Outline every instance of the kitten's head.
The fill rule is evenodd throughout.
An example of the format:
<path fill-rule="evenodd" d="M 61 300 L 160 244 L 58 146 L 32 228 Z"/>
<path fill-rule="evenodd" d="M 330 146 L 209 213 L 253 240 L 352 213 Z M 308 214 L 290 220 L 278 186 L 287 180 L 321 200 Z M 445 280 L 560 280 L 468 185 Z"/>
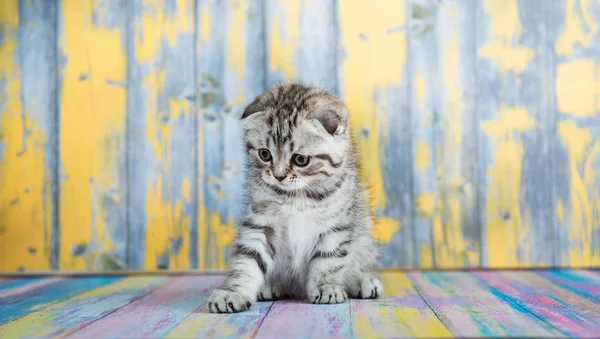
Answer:
<path fill-rule="evenodd" d="M 322 89 L 295 84 L 287 84 L 278 86 L 258 96 L 245 110 L 241 118 L 244 130 L 249 157 L 250 173 L 253 178 L 258 179 L 269 185 L 286 191 L 305 190 L 318 190 L 321 184 L 334 181 L 344 168 L 350 146 L 348 112 L 346 106 L 339 100 Z"/>

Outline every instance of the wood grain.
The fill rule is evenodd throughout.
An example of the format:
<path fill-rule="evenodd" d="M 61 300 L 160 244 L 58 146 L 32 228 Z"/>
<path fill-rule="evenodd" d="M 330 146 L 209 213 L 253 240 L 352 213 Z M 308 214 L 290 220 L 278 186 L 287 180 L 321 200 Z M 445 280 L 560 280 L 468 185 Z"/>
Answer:
<path fill-rule="evenodd" d="M 125 159 L 127 79 L 127 61 L 125 31 L 126 4 L 118 0 L 92 1 L 64 0 L 60 2 L 59 22 L 62 29 L 59 47 L 61 55 L 60 82 L 60 202 L 59 210 L 60 228 L 59 270 L 116 270 L 126 267 L 126 230 L 123 226 L 126 222 L 126 200 L 128 184 L 126 180 Z"/>
<path fill-rule="evenodd" d="M 208 313 L 204 310 L 198 309 L 193 312 L 175 328 L 166 335 L 167 338 L 255 338 L 259 327 L 272 306 L 274 302 L 256 302 L 249 311 L 233 314 L 214 314 Z"/>
<path fill-rule="evenodd" d="M 369 189 L 372 213 L 377 217 L 372 235 L 382 244 L 382 264 L 386 267 L 409 267 L 413 265 L 413 234 L 411 212 L 411 165 L 407 159 L 411 159 L 411 136 L 409 108 L 407 104 L 409 75 L 407 70 L 408 44 L 406 31 L 407 19 L 406 1 L 381 0 L 376 7 L 359 0 L 338 2 L 340 51 L 338 60 L 339 94 L 345 100 L 350 112 L 352 132 L 356 137 L 357 149 L 361 158 L 363 180 Z"/>
<path fill-rule="evenodd" d="M 129 145 L 128 159 L 131 194 L 129 204 L 130 237 L 129 252 L 130 267 L 137 269 L 190 269 L 191 246 L 191 228 L 196 219 L 196 198 L 193 192 L 195 165 L 195 149 L 194 108 L 195 100 L 194 63 L 194 1 L 184 0 L 167 3 L 160 1 L 139 1 L 131 2 L 130 18 L 133 28 L 133 47 L 130 53 L 130 72 L 128 141 Z"/>
<path fill-rule="evenodd" d="M 243 210 L 244 152 L 241 129 L 237 121 L 246 105 L 264 90 L 265 65 L 264 50 L 263 7 L 259 1 L 243 0 L 226 2 L 200 1 L 198 5 L 197 52 L 197 81 L 199 88 L 200 115 L 197 127 L 199 137 L 198 148 L 199 221 L 197 230 L 198 238 L 197 258 L 199 268 L 224 268 L 228 254 L 228 249 L 236 234 L 235 221 Z"/>
<path fill-rule="evenodd" d="M 432 272 L 422 273 L 414 272 L 407 275 L 423 298 L 441 320 L 456 337 L 464 337 L 556 337 L 562 334 L 540 320 L 517 304 L 509 302 L 505 298 L 499 297 L 475 276 L 467 272 L 450 272 L 438 273 Z"/>
<path fill-rule="evenodd" d="M 350 306 L 347 301 L 341 304 L 329 305 L 324 304 L 317 307 L 304 300 L 293 301 L 289 300 L 282 300 L 274 303 L 261 325 L 256 334 L 258 338 L 269 336 L 288 338 L 291 337 L 314 338 L 345 338 L 351 336 L 352 332 L 352 327 L 350 319 Z M 295 316 L 290 317 L 291 313 Z"/>
<path fill-rule="evenodd" d="M 266 16 L 267 39 L 266 43 L 267 51 L 266 57 L 268 69 L 267 86 L 270 87 L 282 82 L 293 80 L 322 87 L 332 92 L 337 92 L 337 47 L 336 42 L 337 34 L 336 17 L 336 0 L 310 1 L 296 1 L 292 0 L 282 1 L 267 0 L 265 4 Z"/>
<path fill-rule="evenodd" d="M 576 270 L 574 271 L 564 270 L 548 271 L 540 270 L 535 272 L 550 281 L 554 284 L 559 286 L 572 292 L 578 294 L 595 301 L 596 302 L 600 302 L 600 275 L 587 271 Z"/>
<path fill-rule="evenodd" d="M 11 294 L 0 299 L 0 325 L 3 325 L 11 321 L 25 316 L 35 310 L 39 310 L 54 303 L 69 299 L 82 293 L 100 287 L 111 284 L 122 279 L 119 277 L 104 277 L 92 279 L 80 279 L 76 278 L 70 279 L 52 279 L 46 284 L 40 284 L 34 287 L 38 288 L 29 288 L 21 293 Z"/>
<path fill-rule="evenodd" d="M 392 338 L 396 337 L 427 338 L 449 338 L 454 337 L 451 333 L 424 301 L 415 289 L 405 273 L 399 272 L 395 273 L 385 273 L 380 276 L 384 285 L 385 295 L 377 300 L 350 300 L 352 325 L 354 335 L 359 338 Z"/>
<path fill-rule="evenodd" d="M 415 266 L 426 268 L 432 268 L 436 264 L 434 241 L 434 224 L 442 222 L 441 218 L 436 215 L 439 210 L 436 175 L 438 159 L 437 131 L 439 127 L 433 116 L 439 112 L 438 78 L 440 73 L 439 59 L 437 61 L 437 36 L 435 28 L 438 9 L 434 1 L 422 0 L 415 0 L 410 2 L 409 31 L 409 42 L 410 102 L 412 137 L 412 199 L 414 203 L 413 214 Z"/>
<path fill-rule="evenodd" d="M 439 267 L 444 268 L 477 266 L 480 262 L 480 230 L 478 226 L 476 193 L 477 187 L 476 167 L 477 153 L 477 138 L 473 138 L 477 120 L 474 112 L 475 70 L 475 57 L 472 52 L 474 47 L 475 7 L 462 1 L 448 1 L 441 3 L 436 1 L 412 0 L 411 4 L 410 39 L 411 101 L 413 164 L 413 199 L 415 206 L 415 259 L 418 267 Z"/>
<path fill-rule="evenodd" d="M 381 275 L 386 293 L 378 300 L 353 300 L 337 305 L 314 305 L 304 300 L 290 300 L 256 303 L 250 311 L 234 314 L 208 314 L 204 303 L 209 293 L 223 281 L 224 275 L 170 277 L 164 276 L 47 278 L 12 280 L 12 288 L 0 291 L 0 337 L 5 338 L 40 337 L 115 338 L 129 337 L 210 338 L 298 337 L 383 338 L 410 337 L 414 338 L 493 337 L 596 337 L 600 326 L 600 273 L 582 270 L 538 270 L 534 271 L 502 271 L 386 272 Z"/>
<path fill-rule="evenodd" d="M 56 126 L 57 120 L 55 67 L 57 63 L 56 43 L 57 35 L 56 15 L 57 5 L 53 1 L 36 2 L 29 4 L 12 0 L 0 3 L 0 83 L 0 271 L 48 270 L 56 267 L 54 240 L 57 225 L 56 218 Z"/>
<path fill-rule="evenodd" d="M 600 181 L 598 176 L 600 160 L 600 118 L 596 96 L 600 87 L 597 78 L 600 47 L 598 22 L 593 18 L 600 15 L 600 8 L 592 1 L 580 1 L 566 0 L 548 3 L 546 22 L 550 30 L 549 34 L 552 43 L 550 72 L 551 92 L 549 97 L 551 110 L 553 114 L 552 137 L 552 175 L 551 180 L 554 193 L 553 207 L 556 238 L 555 252 L 557 265 L 566 266 L 592 267 L 600 265 Z"/>
<path fill-rule="evenodd" d="M 0 298 L 6 298 L 10 296 L 22 296 L 28 292 L 54 284 L 65 279 L 61 277 L 51 277 L 53 278 L 37 279 L 26 279 L 10 284 L 0 289 Z"/>
<path fill-rule="evenodd" d="M 8 323 L 0 327 L 0 334 L 1 338 L 44 337 L 61 337 L 86 326 L 103 317 L 115 311 L 146 294 L 169 279 L 165 277 L 136 277 L 124 279 L 106 286 L 100 287 L 91 291 L 82 293 L 64 301 L 54 303 L 49 306 L 38 311 L 34 311 L 18 319 Z"/>
<path fill-rule="evenodd" d="M 30 284 L 35 283 L 43 279 L 39 277 L 29 277 L 27 278 L 0 278 L 0 293 L 3 293 L 3 291 L 9 290 L 13 289 L 17 287 L 21 287 Z"/>
<path fill-rule="evenodd" d="M 372 234 L 382 246 L 381 264 L 385 268 L 451 268 L 594 267 L 600 264 L 600 116 L 596 98 L 598 90 L 600 7 L 593 0 L 486 0 L 473 3 L 460 0 L 380 0 L 375 6 L 359 0 L 230 0 L 178 0 L 165 3 L 154 0 L 59 0 L 47 1 L 7 0 L 0 4 L 0 253 L 0 272 L 10 272 L 162 270 L 225 269 L 236 230 L 236 221 L 243 212 L 244 151 L 238 118 L 255 96 L 278 82 L 296 80 L 324 87 L 347 101 L 361 164 L 361 177 L 369 190 L 375 225 Z"/>
<path fill-rule="evenodd" d="M 199 276 L 195 277 L 182 277 L 174 279 L 154 290 L 149 294 L 128 304 L 114 312 L 68 336 L 68 338 L 104 338 L 111 337 L 126 338 L 134 337 L 138 338 L 145 337 L 163 337 L 203 303 L 207 295 L 218 283 L 222 281 L 222 277 L 208 276 Z"/>
<path fill-rule="evenodd" d="M 499 297 L 508 300 L 533 313 L 537 317 L 554 326 L 570 337 L 589 338 L 596 337 L 600 331 L 600 303 L 571 292 L 531 272 L 500 272 L 493 274 L 486 272 L 477 272 L 477 276 L 495 289 Z"/>
<path fill-rule="evenodd" d="M 519 267 L 531 265 L 552 265 L 553 231 L 547 225 L 551 222 L 549 209 L 551 192 L 547 183 L 549 179 L 548 127 L 551 119 L 547 109 L 542 109 L 543 91 L 548 81 L 543 74 L 546 70 L 544 51 L 543 18 L 538 8 L 548 2 L 510 1 L 488 1 L 480 4 L 477 10 L 477 104 L 480 145 L 479 176 L 484 179 L 480 184 L 482 216 L 481 222 L 483 246 L 482 260 L 485 267 Z"/>

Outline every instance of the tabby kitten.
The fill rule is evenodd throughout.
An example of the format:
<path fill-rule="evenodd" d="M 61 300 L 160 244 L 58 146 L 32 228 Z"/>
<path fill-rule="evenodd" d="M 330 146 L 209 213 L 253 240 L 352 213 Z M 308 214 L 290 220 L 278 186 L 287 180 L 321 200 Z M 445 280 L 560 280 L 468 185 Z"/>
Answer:
<path fill-rule="evenodd" d="M 248 158 L 249 199 L 245 218 L 241 220 L 238 234 L 230 260 L 228 277 L 221 287 L 213 291 L 207 301 L 208 311 L 218 313 L 238 312 L 249 309 L 256 300 L 275 300 L 282 297 L 307 298 L 311 303 L 324 304 L 343 303 L 349 296 L 357 298 L 376 298 L 383 293 L 382 283 L 374 274 L 378 260 L 378 250 L 369 233 L 372 225 L 364 189 L 361 185 L 349 125 L 348 111 L 343 103 L 322 89 L 295 84 L 284 84 L 276 87 L 258 96 L 245 110 L 241 118 L 244 131 Z"/>

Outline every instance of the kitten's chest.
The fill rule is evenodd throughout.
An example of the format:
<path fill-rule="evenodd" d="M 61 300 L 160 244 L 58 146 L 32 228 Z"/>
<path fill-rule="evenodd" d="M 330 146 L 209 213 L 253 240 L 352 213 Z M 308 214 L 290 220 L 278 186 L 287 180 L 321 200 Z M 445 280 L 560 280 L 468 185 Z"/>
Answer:
<path fill-rule="evenodd" d="M 301 271 L 308 261 L 318 241 L 319 236 L 320 225 L 316 219 L 305 215 L 292 215 L 287 221 L 285 227 L 286 231 L 283 238 L 288 254 L 287 259 L 288 263 L 294 271 Z"/>

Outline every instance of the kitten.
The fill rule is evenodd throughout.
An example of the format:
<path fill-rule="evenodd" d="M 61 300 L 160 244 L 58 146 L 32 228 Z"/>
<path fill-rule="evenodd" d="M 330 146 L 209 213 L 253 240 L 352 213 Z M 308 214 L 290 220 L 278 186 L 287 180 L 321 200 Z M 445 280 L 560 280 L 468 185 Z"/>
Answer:
<path fill-rule="evenodd" d="M 348 110 L 343 103 L 322 89 L 295 84 L 284 84 L 276 87 L 258 96 L 245 110 L 241 118 L 248 156 L 249 199 L 245 218 L 241 220 L 238 235 L 231 254 L 228 277 L 221 287 L 213 291 L 207 301 L 208 311 L 218 313 L 246 311 L 257 300 L 275 300 L 282 297 L 307 298 L 311 303 L 324 304 L 343 303 L 348 296 L 358 298 L 376 298 L 383 293 L 382 283 L 374 274 L 378 261 L 378 249 L 370 235 L 372 224 L 365 191 L 359 179 L 359 172 L 349 126 Z"/>

